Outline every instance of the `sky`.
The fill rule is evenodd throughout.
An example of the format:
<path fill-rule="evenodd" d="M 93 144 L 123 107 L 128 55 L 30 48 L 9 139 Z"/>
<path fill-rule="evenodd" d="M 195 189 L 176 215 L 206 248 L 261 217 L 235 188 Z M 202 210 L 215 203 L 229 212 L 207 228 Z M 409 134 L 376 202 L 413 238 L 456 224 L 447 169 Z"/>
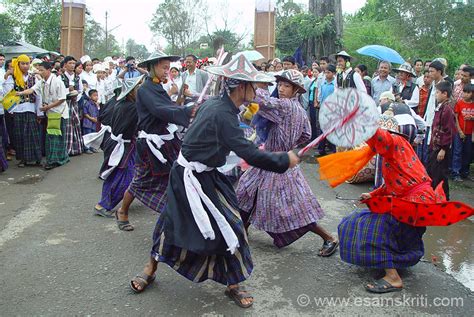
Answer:
<path fill-rule="evenodd" d="M 166 41 L 162 38 L 155 38 L 150 30 L 149 25 L 153 15 L 161 1 L 153 0 L 85 0 L 89 11 L 94 19 L 99 23 L 105 26 L 105 12 L 108 11 L 108 28 L 118 41 L 120 45 L 124 45 L 130 37 L 140 44 L 144 44 L 151 52 L 156 46 L 157 41 L 162 47 L 166 46 Z M 229 23 L 228 28 L 238 34 L 246 34 L 246 41 L 249 42 L 253 33 L 254 21 L 255 0 L 205 0 L 213 17 L 211 23 L 209 24 L 210 32 L 223 27 L 223 16 L 227 16 Z M 343 13 L 354 13 L 364 5 L 367 0 L 342 0 L 342 5 Z M 308 0 L 295 0 L 295 2 L 307 5 Z M 0 13 L 4 10 L 0 0 Z"/>
<path fill-rule="evenodd" d="M 152 18 L 153 14 L 161 1 L 145 0 L 85 0 L 90 12 L 95 20 L 105 26 L 105 12 L 108 11 L 108 23 L 109 29 L 115 29 L 111 32 L 122 46 L 128 38 L 132 38 L 138 43 L 143 44 L 151 51 L 154 47 L 157 40 L 161 46 L 166 46 L 166 40 L 154 38 L 149 26 L 149 22 Z M 254 21 L 255 0 L 207 0 L 208 6 L 213 18 L 209 26 L 211 32 L 214 30 L 223 26 L 223 16 L 228 15 L 229 28 L 236 33 L 240 34 L 247 33 L 248 42 L 253 33 Z M 353 13 L 363 6 L 367 0 L 342 0 L 343 13 Z M 295 0 L 295 2 L 307 4 L 308 0 Z"/>

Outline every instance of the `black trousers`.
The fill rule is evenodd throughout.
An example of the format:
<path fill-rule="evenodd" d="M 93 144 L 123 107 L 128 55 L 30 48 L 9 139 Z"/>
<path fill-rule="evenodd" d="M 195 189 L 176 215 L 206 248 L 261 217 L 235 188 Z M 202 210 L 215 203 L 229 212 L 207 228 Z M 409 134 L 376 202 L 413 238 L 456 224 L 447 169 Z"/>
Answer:
<path fill-rule="evenodd" d="M 437 157 L 440 150 L 441 149 L 435 150 L 430 149 L 428 153 L 427 171 L 429 175 L 432 180 L 432 187 L 435 189 L 443 180 L 443 189 L 445 193 L 447 200 L 449 200 L 449 173 L 450 151 L 446 151 L 445 157 L 442 161 L 438 162 Z"/>

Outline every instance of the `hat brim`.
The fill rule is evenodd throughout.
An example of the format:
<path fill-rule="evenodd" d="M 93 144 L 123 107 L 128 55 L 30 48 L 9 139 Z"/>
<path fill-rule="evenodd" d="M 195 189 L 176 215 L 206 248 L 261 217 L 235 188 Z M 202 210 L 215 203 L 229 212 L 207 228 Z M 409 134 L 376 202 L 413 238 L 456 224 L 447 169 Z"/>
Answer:
<path fill-rule="evenodd" d="M 279 75 L 276 75 L 275 77 L 277 82 L 279 81 L 283 81 L 289 83 L 298 88 L 298 92 L 304 94 L 302 93 L 306 93 L 306 89 L 304 87 L 297 84 L 293 82 L 286 78 Z"/>
<path fill-rule="evenodd" d="M 256 74 L 254 77 L 244 73 L 230 73 L 226 72 L 226 69 L 221 66 L 209 66 L 205 68 L 205 71 L 211 74 L 225 77 L 248 82 L 263 83 L 273 83 L 275 80 L 275 76 L 261 73 Z"/>
<path fill-rule="evenodd" d="M 138 64 L 137 66 L 141 68 L 146 68 L 150 65 L 157 63 L 160 60 L 168 60 L 171 62 L 175 62 L 179 60 L 182 57 L 173 55 L 168 55 L 166 56 L 157 57 L 155 58 L 146 60 Z"/>
<path fill-rule="evenodd" d="M 398 68 L 394 68 L 396 69 L 393 69 L 393 71 L 398 73 L 399 72 L 404 72 L 413 76 L 416 76 L 416 74 L 407 70 Z"/>
<path fill-rule="evenodd" d="M 141 83 L 144 77 L 144 75 L 140 75 L 139 77 L 136 77 L 136 81 L 133 85 L 128 87 L 125 91 L 122 91 L 118 97 L 117 96 L 116 100 L 119 101 L 126 97 L 135 87 Z"/>
<path fill-rule="evenodd" d="M 329 58 L 335 61 L 337 61 L 338 56 L 339 57 L 348 58 L 350 62 L 352 62 L 356 61 L 356 58 L 352 56 L 343 55 L 337 54 L 332 54 L 328 56 L 330 57 Z"/>

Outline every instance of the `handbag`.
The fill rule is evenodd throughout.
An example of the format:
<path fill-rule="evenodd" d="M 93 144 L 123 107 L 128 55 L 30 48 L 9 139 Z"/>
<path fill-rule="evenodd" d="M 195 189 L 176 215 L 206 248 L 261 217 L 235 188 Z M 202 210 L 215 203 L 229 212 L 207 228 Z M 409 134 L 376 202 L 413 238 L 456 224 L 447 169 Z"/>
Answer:
<path fill-rule="evenodd" d="M 56 135 L 61 136 L 62 134 L 61 127 L 61 123 L 62 113 L 51 112 L 47 114 L 47 134 L 52 135 Z"/>

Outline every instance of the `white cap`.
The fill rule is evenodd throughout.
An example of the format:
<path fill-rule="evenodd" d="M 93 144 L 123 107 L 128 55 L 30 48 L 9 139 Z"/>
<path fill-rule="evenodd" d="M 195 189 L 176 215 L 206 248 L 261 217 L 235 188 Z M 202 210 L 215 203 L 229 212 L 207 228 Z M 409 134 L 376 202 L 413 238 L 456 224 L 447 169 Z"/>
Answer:
<path fill-rule="evenodd" d="M 381 94 L 379 98 L 379 101 L 384 98 L 388 99 L 392 101 L 395 101 L 395 97 L 393 93 L 389 91 L 386 91 L 382 93 Z"/>
<path fill-rule="evenodd" d="M 96 63 L 93 67 L 93 71 L 94 73 L 101 72 L 99 71 L 105 72 L 105 69 L 103 65 L 99 63 L 97 65 Z"/>
<path fill-rule="evenodd" d="M 91 56 L 85 55 L 81 57 L 80 60 L 82 64 L 86 63 L 87 62 L 92 61 L 90 57 Z"/>

